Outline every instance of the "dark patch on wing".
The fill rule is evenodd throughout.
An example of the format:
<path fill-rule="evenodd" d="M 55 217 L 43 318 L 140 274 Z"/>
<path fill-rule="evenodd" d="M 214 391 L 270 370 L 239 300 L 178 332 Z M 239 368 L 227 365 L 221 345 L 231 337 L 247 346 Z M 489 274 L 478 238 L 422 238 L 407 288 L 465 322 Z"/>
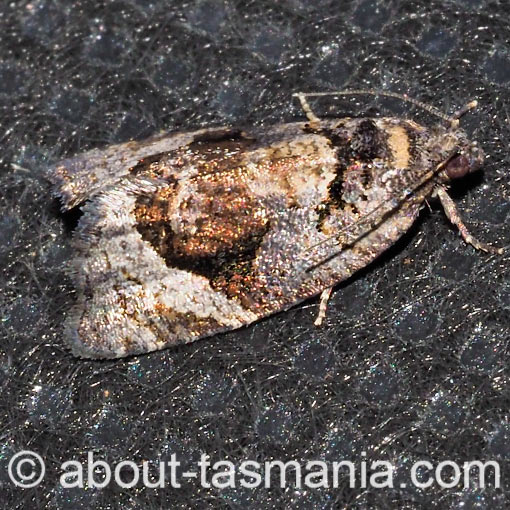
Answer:
<path fill-rule="evenodd" d="M 370 119 L 360 119 L 355 121 L 354 128 L 349 128 L 343 123 L 339 123 L 336 127 L 321 130 L 321 134 L 327 137 L 331 144 L 336 149 L 337 163 L 335 171 L 335 177 L 329 185 L 328 199 L 316 209 L 319 216 L 318 229 L 321 229 L 324 222 L 334 209 L 344 210 L 348 205 L 353 214 L 357 214 L 358 209 L 356 204 L 358 200 L 366 200 L 366 193 L 356 191 L 368 190 L 374 181 L 374 170 L 371 166 L 375 159 L 388 160 L 391 156 L 391 151 L 388 142 L 388 135 L 382 130 Z"/>
<path fill-rule="evenodd" d="M 409 162 L 408 167 L 410 168 L 414 166 L 417 161 L 420 165 L 422 162 L 422 153 L 423 151 L 421 138 L 415 127 L 412 126 L 405 122 L 402 125 L 408 138 L 409 156 Z"/>
<path fill-rule="evenodd" d="M 225 328 L 220 323 L 211 316 L 205 317 L 200 317 L 190 312 L 182 313 L 175 310 L 161 303 L 155 303 L 153 311 L 143 316 L 137 315 L 137 321 L 145 326 L 155 334 L 159 341 L 167 345 L 175 345 L 186 342 L 199 337 L 213 334 L 213 332 Z M 187 336 L 183 338 L 178 333 L 182 335 L 182 331 L 187 331 Z"/>
<path fill-rule="evenodd" d="M 200 140 L 192 142 L 185 148 L 181 157 L 187 166 L 193 166 L 197 168 L 199 175 L 210 174 L 235 171 L 241 164 L 246 153 L 253 145 L 254 141 L 251 139 L 223 137 L 225 138 L 210 141 Z"/>
<path fill-rule="evenodd" d="M 135 165 L 130 169 L 130 174 L 134 176 L 139 175 L 143 173 L 147 173 L 153 164 L 157 164 L 163 159 L 168 156 L 169 152 L 164 152 L 162 153 L 154 154 L 146 157 L 142 159 Z M 175 152 L 174 150 L 170 152 Z"/>
<path fill-rule="evenodd" d="M 362 119 L 353 133 L 350 144 L 350 148 L 352 153 L 352 157 L 369 163 L 375 159 L 389 159 L 391 155 L 388 143 L 388 137 L 384 130 L 382 130 L 370 119 Z"/>
<path fill-rule="evenodd" d="M 338 128 L 326 129 L 321 130 L 321 134 L 327 138 L 336 152 L 337 162 L 335 166 L 335 177 L 329 185 L 328 192 L 328 199 L 317 207 L 317 211 L 319 218 L 317 228 L 320 230 L 323 223 L 330 214 L 332 207 L 343 208 L 345 203 L 342 197 L 342 189 L 344 181 L 344 174 L 349 165 L 350 155 L 350 140 L 349 131 L 341 124 Z"/>
<path fill-rule="evenodd" d="M 243 152 L 247 151 L 255 143 L 254 139 L 246 137 L 241 130 L 235 130 L 226 128 L 196 135 L 191 143 L 173 150 L 152 155 L 142 159 L 130 169 L 130 174 L 135 176 L 143 174 L 149 177 L 163 177 L 167 180 L 171 175 L 176 176 L 181 168 L 192 165 L 198 168 L 200 173 L 213 173 L 231 169 L 239 162 Z"/>
<path fill-rule="evenodd" d="M 150 243 L 169 267 L 174 267 L 201 275 L 209 279 L 213 288 L 221 290 L 230 298 L 237 298 L 246 306 L 252 305 L 250 295 L 253 291 L 252 263 L 263 238 L 270 228 L 269 213 L 259 201 L 242 182 L 219 180 L 207 176 L 195 182 L 193 191 L 176 206 L 172 200 L 175 196 L 175 188 L 171 186 L 158 190 L 153 196 L 141 196 L 137 199 L 134 212 L 137 221 L 136 228 L 146 242 Z"/>

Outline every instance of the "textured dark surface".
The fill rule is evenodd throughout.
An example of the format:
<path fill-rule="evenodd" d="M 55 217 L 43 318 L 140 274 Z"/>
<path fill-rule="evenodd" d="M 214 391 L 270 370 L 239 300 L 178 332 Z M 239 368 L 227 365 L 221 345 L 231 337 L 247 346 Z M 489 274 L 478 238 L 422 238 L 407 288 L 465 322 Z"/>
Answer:
<path fill-rule="evenodd" d="M 71 357 L 61 339 L 62 321 L 73 303 L 73 289 L 62 268 L 71 255 L 68 239 L 77 215 L 60 215 L 43 175 L 48 163 L 80 151 L 157 132 L 225 124 L 265 124 L 304 119 L 290 94 L 296 90 L 319 91 L 361 86 L 405 92 L 450 113 L 475 97 L 481 106 L 462 123 L 488 154 L 482 173 L 455 183 L 453 194 L 467 224 L 478 238 L 504 247 L 509 236 L 509 155 L 510 15 L 505 1 L 382 2 L 321 0 L 169 2 L 159 1 L 3 1 L 0 6 L 0 129 L 2 144 L 0 220 L 1 315 L 0 330 L 0 505 L 4 508 L 86 509 L 91 508 L 205 508 L 508 509 L 504 490 L 453 489 L 399 487 L 414 460 L 498 460 L 508 488 L 510 447 L 508 346 L 510 335 L 510 288 L 508 255 L 489 256 L 466 246 L 433 202 L 407 236 L 374 265 L 334 292 L 325 328 L 313 328 L 318 302 L 311 302 L 249 328 L 173 350 L 114 362 L 81 361 Z M 349 488 L 345 478 L 337 489 L 259 489 L 206 489 L 193 480 L 179 489 L 120 489 L 113 484 L 104 489 L 64 490 L 58 484 L 59 464 L 68 459 L 84 460 L 88 450 L 113 464 L 125 458 L 139 463 L 176 453 L 182 463 L 194 461 L 203 451 L 216 460 L 272 459 L 385 460 L 396 465 L 395 489 Z M 340 116 L 350 113 L 405 115 L 430 125 L 437 120 L 396 101 L 376 101 L 370 97 L 347 103 L 327 98 L 313 104 L 318 114 Z M 14 487 L 7 477 L 7 464 L 14 452 L 33 449 L 46 459 L 47 474 L 40 487 L 24 490 Z"/>

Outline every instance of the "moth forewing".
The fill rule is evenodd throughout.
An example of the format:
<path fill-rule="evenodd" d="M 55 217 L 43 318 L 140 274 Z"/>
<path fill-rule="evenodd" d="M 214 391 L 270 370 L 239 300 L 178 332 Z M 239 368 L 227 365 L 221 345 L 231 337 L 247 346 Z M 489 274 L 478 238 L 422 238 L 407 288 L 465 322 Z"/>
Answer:
<path fill-rule="evenodd" d="M 488 249 L 469 235 L 444 187 L 451 178 L 460 177 L 482 162 L 482 153 L 459 128 L 455 118 L 441 117 L 450 123 L 447 128 L 426 128 L 412 121 L 395 118 L 320 119 L 302 99 L 309 121 L 246 129 L 216 128 L 184 133 L 160 135 L 145 142 L 130 142 L 87 153 L 59 162 L 49 174 L 67 209 L 87 199 L 74 241 L 76 253 L 71 272 L 78 292 L 77 303 L 67 322 L 66 333 L 75 355 L 94 358 L 112 358 L 152 351 L 234 329 L 294 305 L 323 292 L 317 324 L 323 321 L 331 287 L 354 274 L 394 243 L 410 228 L 426 198 L 436 193 L 453 223 L 457 225 L 465 240 L 479 248 Z"/>

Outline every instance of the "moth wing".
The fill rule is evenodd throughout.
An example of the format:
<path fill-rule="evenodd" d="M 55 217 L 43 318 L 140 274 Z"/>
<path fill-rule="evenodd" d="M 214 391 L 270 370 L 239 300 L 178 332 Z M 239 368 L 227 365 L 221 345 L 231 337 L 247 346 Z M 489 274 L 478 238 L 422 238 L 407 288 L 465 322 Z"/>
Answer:
<path fill-rule="evenodd" d="M 135 219 L 132 212 L 137 196 L 154 192 L 156 184 L 139 180 L 120 184 L 96 196 L 83 207 L 84 213 L 75 234 L 75 246 L 77 254 L 70 268 L 78 293 L 78 301 L 66 324 L 66 337 L 75 355 L 88 358 L 114 358 L 157 350 L 242 326 L 256 320 L 257 316 L 223 294 L 212 291 L 207 278 L 181 269 L 167 266 L 162 259 L 141 237 L 135 227 Z"/>
<path fill-rule="evenodd" d="M 346 228 L 342 230 L 349 241 L 348 245 L 342 246 L 336 237 L 329 237 L 319 232 L 316 227 L 318 220 L 316 211 L 310 208 L 301 208 L 288 211 L 280 216 L 279 223 L 267 234 L 258 250 L 256 258 L 253 263 L 252 284 L 253 292 L 249 292 L 249 298 L 254 302 L 263 303 L 261 317 L 283 310 L 288 309 L 305 300 L 320 294 L 323 290 L 336 285 L 349 278 L 372 262 L 397 241 L 411 226 L 418 216 L 424 197 L 420 194 L 407 201 L 384 221 L 375 226 L 360 228 L 353 223 L 352 229 Z"/>
<path fill-rule="evenodd" d="M 224 133 L 226 128 L 218 128 L 214 129 L 205 129 L 192 132 L 175 134 L 161 133 L 149 139 L 141 141 L 130 141 L 125 143 L 109 146 L 103 149 L 95 149 L 61 161 L 57 163 L 48 170 L 47 177 L 54 185 L 55 194 L 62 199 L 62 210 L 67 210 L 92 197 L 101 191 L 118 182 L 124 177 L 130 174 L 132 168 L 145 158 L 173 150 L 186 145 L 202 135 L 211 135 Z"/>

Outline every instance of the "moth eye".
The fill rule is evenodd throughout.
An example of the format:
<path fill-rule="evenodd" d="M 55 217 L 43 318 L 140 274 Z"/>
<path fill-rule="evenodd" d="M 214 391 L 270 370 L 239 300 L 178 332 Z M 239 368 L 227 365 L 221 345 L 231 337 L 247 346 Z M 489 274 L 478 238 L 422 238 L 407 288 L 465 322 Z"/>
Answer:
<path fill-rule="evenodd" d="M 453 157 L 446 165 L 445 170 L 447 175 L 450 179 L 454 179 L 462 177 L 472 171 L 472 166 L 468 158 L 464 154 L 460 154 Z"/>

